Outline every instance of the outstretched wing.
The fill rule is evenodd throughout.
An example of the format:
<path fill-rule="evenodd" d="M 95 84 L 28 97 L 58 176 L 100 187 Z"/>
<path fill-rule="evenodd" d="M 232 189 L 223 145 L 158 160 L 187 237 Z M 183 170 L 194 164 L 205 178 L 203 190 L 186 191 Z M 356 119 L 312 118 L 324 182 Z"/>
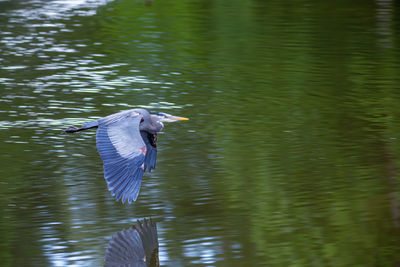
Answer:
<path fill-rule="evenodd" d="M 144 170 L 149 172 L 153 169 L 155 169 L 156 160 L 157 152 L 157 147 L 156 142 L 157 138 L 157 134 L 152 134 L 148 132 L 144 131 L 141 131 L 140 133 L 144 142 L 146 145 L 146 152 L 144 166 Z"/>
<path fill-rule="evenodd" d="M 123 204 L 126 200 L 129 203 L 136 200 L 140 189 L 144 168 L 144 163 L 146 152 L 146 146 L 141 136 L 139 129 L 139 125 L 142 118 L 139 114 L 135 112 L 125 114 L 120 118 L 99 124 L 96 137 L 96 142 L 99 153 L 103 161 L 104 173 L 108 188 L 112 195 L 116 197 L 117 201 L 122 199 Z"/>
<path fill-rule="evenodd" d="M 105 263 L 105 267 L 118 267 L 122 266 L 133 267 L 146 267 L 147 265 L 145 259 L 145 253 L 140 235 L 137 230 L 132 228 L 120 231 L 113 236 L 107 247 L 106 252 Z"/>

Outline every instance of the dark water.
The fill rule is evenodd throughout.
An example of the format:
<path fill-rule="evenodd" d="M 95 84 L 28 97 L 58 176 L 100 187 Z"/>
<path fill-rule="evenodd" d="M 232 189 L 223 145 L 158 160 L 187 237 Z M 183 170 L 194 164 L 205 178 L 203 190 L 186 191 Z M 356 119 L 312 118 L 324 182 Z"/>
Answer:
<path fill-rule="evenodd" d="M 81 0 L 72 1 L 15 0 L 0 2 L 0 237 L 0 261 L 2 266 L 101 266 L 104 262 L 105 248 L 113 233 L 128 227 L 138 219 L 151 216 L 158 224 L 161 264 L 173 266 L 397 266 L 400 262 L 400 191 L 399 187 L 400 127 L 400 5 L 394 1 L 288 1 L 232 0 L 228 1 L 168 0 L 149 2 L 126 0 L 107 1 Z M 94 131 L 72 135 L 60 135 L 61 129 L 122 110 L 137 106 L 192 118 L 187 122 L 169 124 L 159 138 L 159 152 L 156 172 L 145 175 L 138 201 L 131 206 L 115 202 L 106 188 L 100 158 L 96 152 Z"/>

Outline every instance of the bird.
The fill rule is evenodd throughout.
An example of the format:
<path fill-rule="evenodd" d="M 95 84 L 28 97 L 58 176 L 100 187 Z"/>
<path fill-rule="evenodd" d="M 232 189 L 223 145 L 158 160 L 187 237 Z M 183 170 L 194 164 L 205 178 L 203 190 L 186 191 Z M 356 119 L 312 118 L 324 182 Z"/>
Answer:
<path fill-rule="evenodd" d="M 127 266 L 138 267 L 156 267 L 160 266 L 159 261 L 159 247 L 156 224 L 151 218 L 142 222 L 137 220 L 136 225 L 134 225 L 128 229 L 125 229 L 114 234 L 109 242 L 106 250 L 105 263 L 105 267 Z"/>
<path fill-rule="evenodd" d="M 74 133 L 90 129 L 97 128 L 96 137 L 96 144 L 98 152 L 103 162 L 104 177 L 106 181 L 108 189 L 117 201 L 127 202 L 130 204 L 137 200 L 143 175 L 145 171 L 151 172 L 155 168 L 157 152 L 157 135 L 164 127 L 163 122 L 185 121 L 189 118 L 174 116 L 163 112 L 155 113 L 151 113 L 142 107 L 123 111 L 95 120 L 88 122 L 81 127 L 71 126 L 62 132 L 67 133 Z"/>

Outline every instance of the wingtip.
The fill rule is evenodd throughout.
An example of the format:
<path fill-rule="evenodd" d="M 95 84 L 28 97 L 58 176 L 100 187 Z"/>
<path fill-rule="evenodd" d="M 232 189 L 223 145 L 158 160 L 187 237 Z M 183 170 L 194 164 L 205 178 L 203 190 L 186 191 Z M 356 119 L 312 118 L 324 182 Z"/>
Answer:
<path fill-rule="evenodd" d="M 114 197 L 116 202 L 122 201 L 120 202 L 123 204 L 127 203 L 126 202 L 129 204 L 131 204 L 136 201 L 138 197 L 139 191 L 133 194 L 125 194 L 127 193 L 118 194 L 113 191 L 113 189 L 109 189 L 109 193 L 110 192 L 112 197 Z"/>

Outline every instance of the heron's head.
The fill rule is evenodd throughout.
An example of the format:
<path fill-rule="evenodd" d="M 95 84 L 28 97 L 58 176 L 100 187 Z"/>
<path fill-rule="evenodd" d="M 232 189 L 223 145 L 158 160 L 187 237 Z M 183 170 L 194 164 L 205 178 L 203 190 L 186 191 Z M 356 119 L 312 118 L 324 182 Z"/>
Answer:
<path fill-rule="evenodd" d="M 146 111 L 147 113 L 142 112 L 143 116 L 143 118 L 140 124 L 140 130 L 142 130 L 147 131 L 151 133 L 155 133 L 160 132 L 163 128 L 164 126 L 163 122 L 172 122 L 181 120 L 188 120 L 188 118 L 181 117 L 175 116 L 165 113 L 160 112 L 160 113 L 151 114 Z"/>
<path fill-rule="evenodd" d="M 182 121 L 189 120 L 188 118 L 175 116 L 166 113 L 160 112 L 159 113 L 153 114 L 152 115 L 156 117 L 159 122 L 169 122 Z"/>

